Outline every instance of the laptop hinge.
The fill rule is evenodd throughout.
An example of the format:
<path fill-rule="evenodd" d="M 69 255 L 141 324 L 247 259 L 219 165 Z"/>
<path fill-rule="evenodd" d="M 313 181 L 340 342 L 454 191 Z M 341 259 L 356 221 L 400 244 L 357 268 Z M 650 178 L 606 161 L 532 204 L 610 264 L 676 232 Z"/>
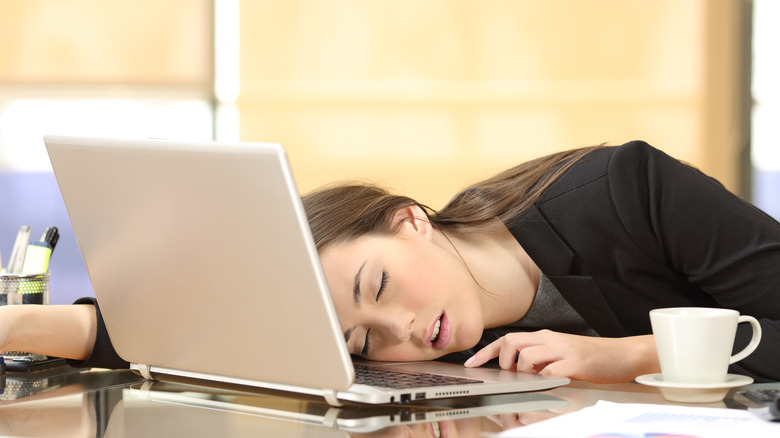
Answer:
<path fill-rule="evenodd" d="M 331 389 L 324 389 L 323 391 L 323 395 L 327 403 L 332 406 L 339 407 L 343 406 L 343 403 L 338 400 L 336 391 Z"/>
<path fill-rule="evenodd" d="M 151 367 L 150 365 L 142 364 L 137 364 L 136 366 L 139 373 L 142 377 L 148 380 L 155 380 L 151 373 Z"/>

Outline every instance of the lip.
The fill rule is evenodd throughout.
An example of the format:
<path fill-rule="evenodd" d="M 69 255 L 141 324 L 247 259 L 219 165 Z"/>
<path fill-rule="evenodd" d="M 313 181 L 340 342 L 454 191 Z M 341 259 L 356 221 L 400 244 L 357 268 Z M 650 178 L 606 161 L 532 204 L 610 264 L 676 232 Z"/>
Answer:
<path fill-rule="evenodd" d="M 432 322 L 427 330 L 425 339 L 424 341 L 427 346 L 436 350 L 440 350 L 444 348 L 449 344 L 451 336 L 451 327 L 446 312 L 444 312 Z M 432 344 L 430 340 L 434 330 L 437 321 L 441 320 L 441 324 L 437 341 Z"/>

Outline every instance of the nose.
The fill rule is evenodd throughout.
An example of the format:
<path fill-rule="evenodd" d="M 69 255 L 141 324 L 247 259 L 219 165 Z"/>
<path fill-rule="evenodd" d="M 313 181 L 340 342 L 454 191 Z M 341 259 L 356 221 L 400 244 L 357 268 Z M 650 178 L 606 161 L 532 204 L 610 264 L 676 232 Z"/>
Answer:
<path fill-rule="evenodd" d="M 416 318 L 415 314 L 410 311 L 397 308 L 393 309 L 386 308 L 379 312 L 378 320 L 379 326 L 385 330 L 400 342 L 407 341 L 411 338 Z"/>

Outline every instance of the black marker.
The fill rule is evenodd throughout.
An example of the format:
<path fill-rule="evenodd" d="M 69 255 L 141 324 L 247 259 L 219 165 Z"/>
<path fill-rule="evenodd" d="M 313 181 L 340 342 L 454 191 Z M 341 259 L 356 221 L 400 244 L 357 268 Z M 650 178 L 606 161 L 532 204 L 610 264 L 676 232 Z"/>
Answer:
<path fill-rule="evenodd" d="M 53 251 L 59 238 L 59 234 L 57 226 L 52 226 L 47 228 L 41 238 L 41 242 L 47 243 L 52 251 Z"/>

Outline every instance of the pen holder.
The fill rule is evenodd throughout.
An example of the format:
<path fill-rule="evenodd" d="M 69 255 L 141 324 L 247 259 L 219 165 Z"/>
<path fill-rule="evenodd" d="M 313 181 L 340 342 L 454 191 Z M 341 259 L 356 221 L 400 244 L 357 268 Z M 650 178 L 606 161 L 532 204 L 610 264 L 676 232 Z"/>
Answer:
<path fill-rule="evenodd" d="M 37 304 L 48 304 L 49 300 L 49 288 L 50 272 L 35 274 L 0 274 L 0 305 Z M 9 358 L 18 356 L 21 357 L 37 359 L 43 359 L 44 357 L 40 355 L 22 352 L 3 352 L 2 356 Z"/>
<path fill-rule="evenodd" d="M 45 273 L 31 274 L 0 274 L 0 305 L 33 304 L 49 304 L 49 290 L 50 272 Z"/>

